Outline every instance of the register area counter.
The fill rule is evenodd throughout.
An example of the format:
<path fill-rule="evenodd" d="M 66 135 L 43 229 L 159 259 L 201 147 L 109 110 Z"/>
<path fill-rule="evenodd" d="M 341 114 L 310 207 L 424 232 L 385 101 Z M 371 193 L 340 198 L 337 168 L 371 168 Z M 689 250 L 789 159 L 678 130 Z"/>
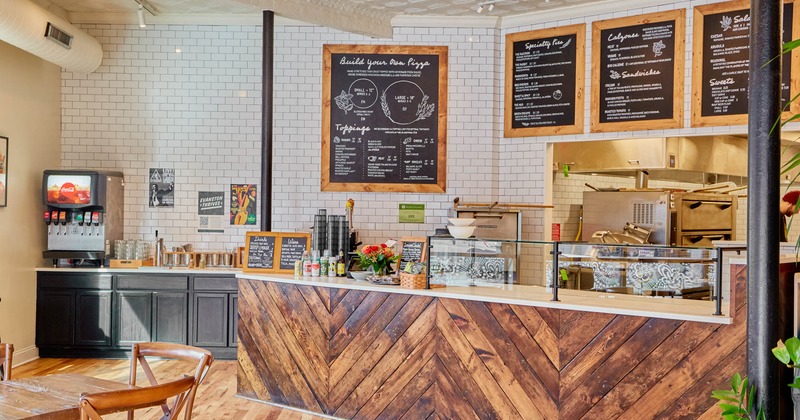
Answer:
<path fill-rule="evenodd" d="M 718 413 L 710 396 L 713 389 L 724 389 L 733 373 L 746 371 L 746 266 L 731 266 L 729 314 L 713 317 L 714 302 L 612 294 L 573 290 L 560 290 L 558 302 L 552 302 L 548 288 L 533 286 L 471 287 L 451 286 L 428 290 L 413 290 L 336 278 L 307 280 L 293 276 L 239 274 L 239 305 L 238 392 L 242 396 L 340 418 L 426 418 L 434 413 L 445 418 L 535 418 L 558 419 L 668 416 L 693 418 Z M 795 264 L 782 264 L 781 277 L 791 282 Z"/>

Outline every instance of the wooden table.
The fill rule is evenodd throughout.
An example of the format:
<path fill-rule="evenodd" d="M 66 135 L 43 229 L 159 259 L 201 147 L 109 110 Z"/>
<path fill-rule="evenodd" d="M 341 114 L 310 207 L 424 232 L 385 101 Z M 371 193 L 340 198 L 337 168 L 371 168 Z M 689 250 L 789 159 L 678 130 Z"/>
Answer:
<path fill-rule="evenodd" d="M 132 387 L 127 384 L 76 374 L 57 374 L 45 376 L 34 377 L 18 380 L 0 382 L 0 419 L 45 419 L 50 420 L 73 419 L 79 419 L 79 400 L 81 393 L 92 393 L 128 389 Z"/>

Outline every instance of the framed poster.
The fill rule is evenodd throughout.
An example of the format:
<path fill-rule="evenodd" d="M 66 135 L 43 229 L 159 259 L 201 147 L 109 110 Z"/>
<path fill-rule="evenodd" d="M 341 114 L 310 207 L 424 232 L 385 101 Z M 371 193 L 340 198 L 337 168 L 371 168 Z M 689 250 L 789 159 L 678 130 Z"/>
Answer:
<path fill-rule="evenodd" d="M 669 11 L 594 22 L 592 32 L 592 67 L 591 132 L 624 131 L 677 128 L 683 127 L 685 39 L 686 11 L 681 9 Z"/>
<path fill-rule="evenodd" d="M 0 207 L 7 207 L 7 199 L 8 191 L 7 193 L 8 177 L 8 160 L 9 138 L 0 136 Z"/>
<path fill-rule="evenodd" d="M 544 135 L 577 134 L 583 132 L 584 98 L 585 44 L 586 24 L 568 26 L 510 34 L 506 35 L 505 68 L 505 83 L 504 132 L 505 137 L 519 137 Z"/>
<path fill-rule="evenodd" d="M 158 207 L 174 207 L 174 193 L 175 173 L 175 169 L 159 168 L 149 168 L 149 183 L 150 187 L 149 200 L 149 207 L 153 208 Z"/>
<path fill-rule="evenodd" d="M 444 193 L 446 188 L 447 72 L 448 47 L 431 46 L 328 45 L 323 45 L 323 89 L 321 191 L 423 192 Z"/>
<path fill-rule="evenodd" d="M 750 2 L 738 0 L 729 2 L 711 4 L 694 8 L 693 64 L 692 73 L 692 104 L 691 125 L 695 127 L 728 125 L 744 125 L 748 123 L 748 96 L 750 29 Z M 789 55 L 783 55 L 782 77 L 782 106 L 786 105 L 800 90 L 800 80 L 791 76 L 800 65 L 800 53 L 796 50 Z M 800 32 L 794 23 L 798 21 L 798 12 L 792 1 L 784 1 L 782 39 L 784 43 L 800 37 Z M 783 115 L 787 117 L 800 111 L 800 103 L 794 101 Z"/>
<path fill-rule="evenodd" d="M 231 225 L 255 225 L 257 221 L 256 209 L 257 203 L 257 188 L 256 184 L 231 184 L 230 224 Z"/>

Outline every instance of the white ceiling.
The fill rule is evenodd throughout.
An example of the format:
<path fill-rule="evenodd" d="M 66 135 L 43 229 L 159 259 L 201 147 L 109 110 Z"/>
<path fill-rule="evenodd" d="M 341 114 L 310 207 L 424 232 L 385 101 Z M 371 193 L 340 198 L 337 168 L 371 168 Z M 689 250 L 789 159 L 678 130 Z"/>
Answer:
<path fill-rule="evenodd" d="M 501 27 L 501 21 L 512 20 L 525 16 L 533 17 L 546 16 L 550 19 L 569 17 L 558 15 L 562 10 L 573 16 L 584 13 L 587 7 L 601 12 L 617 8 L 626 3 L 615 0 L 145 0 L 156 16 L 147 15 L 148 23 L 218 23 L 223 24 L 260 22 L 262 10 L 273 10 L 278 18 L 331 27 L 365 35 L 391 38 L 393 26 L 411 26 L 415 23 L 424 22 L 430 26 Z M 73 23 L 137 23 L 136 11 L 139 0 L 32 0 Z M 663 3 L 663 0 L 638 0 L 641 6 Z M 477 8 L 482 5 L 482 13 L 477 13 Z M 490 12 L 490 3 L 495 5 Z"/>

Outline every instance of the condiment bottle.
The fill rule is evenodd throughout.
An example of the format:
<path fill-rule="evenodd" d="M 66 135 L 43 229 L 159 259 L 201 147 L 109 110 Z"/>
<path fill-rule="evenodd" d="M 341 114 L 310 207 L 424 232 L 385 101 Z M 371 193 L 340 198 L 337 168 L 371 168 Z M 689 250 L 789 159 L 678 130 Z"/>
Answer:
<path fill-rule="evenodd" d="M 309 256 L 308 251 L 304 251 L 302 258 L 303 276 L 306 277 L 311 276 L 312 270 L 312 262 Z"/>

